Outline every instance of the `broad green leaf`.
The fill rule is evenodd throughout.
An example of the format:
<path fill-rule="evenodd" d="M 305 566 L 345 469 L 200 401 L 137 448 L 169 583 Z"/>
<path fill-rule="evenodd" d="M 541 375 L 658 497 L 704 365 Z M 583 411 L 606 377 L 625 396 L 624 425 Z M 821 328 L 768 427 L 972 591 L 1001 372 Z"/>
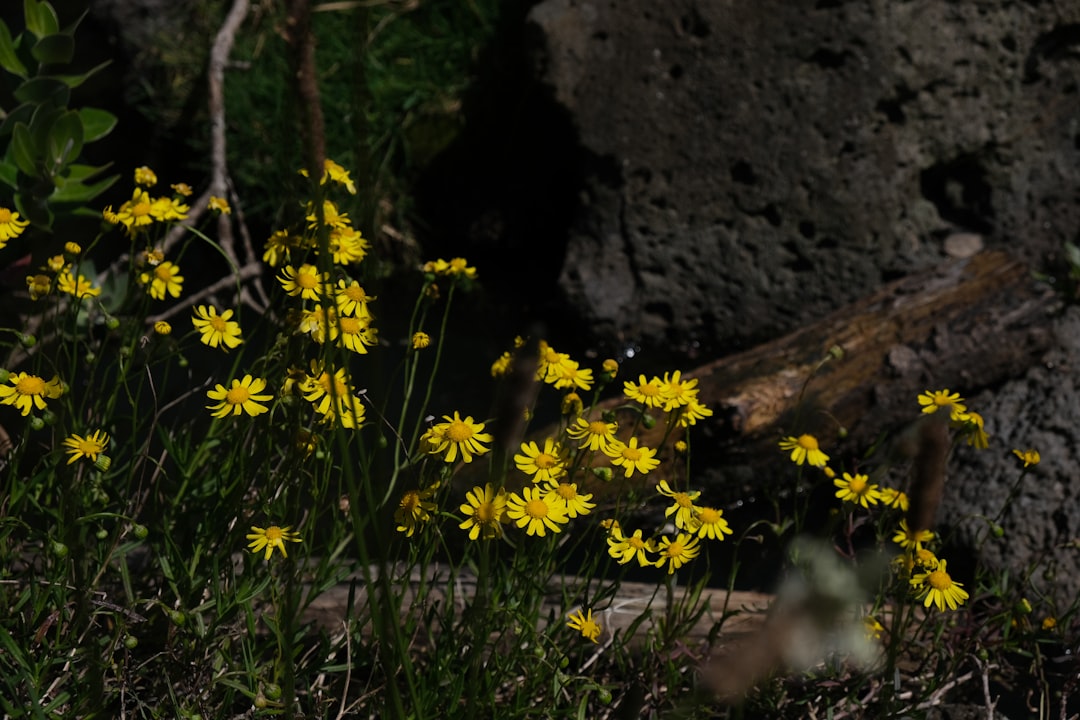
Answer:
<path fill-rule="evenodd" d="M 104 110 L 93 108 L 82 108 L 77 111 L 82 121 L 85 143 L 89 143 L 105 137 L 113 130 L 117 123 L 117 117 L 111 113 Z"/>
<path fill-rule="evenodd" d="M 46 101 L 37 107 L 28 123 L 37 156 L 44 156 L 52 127 L 55 121 L 66 111 L 51 101 Z"/>
<path fill-rule="evenodd" d="M 62 186 L 57 189 L 49 198 L 53 203 L 84 203 L 95 198 L 115 183 L 120 176 L 114 175 L 92 184 L 87 185 L 77 181 L 64 181 Z M 96 213 L 100 216 L 100 212 Z"/>
<path fill-rule="evenodd" d="M 64 81 L 51 77 L 37 77 L 24 82 L 14 93 L 15 98 L 21 102 L 41 103 L 52 99 L 57 105 L 66 106 L 70 97 L 69 87 Z"/>
<path fill-rule="evenodd" d="M 83 146 L 83 128 L 79 113 L 73 110 L 69 110 L 58 117 L 51 126 L 46 147 L 46 157 L 57 169 L 65 166 L 79 157 Z"/>
<path fill-rule="evenodd" d="M 14 201 L 17 211 L 26 219 L 36 226 L 50 230 L 54 219 L 54 215 L 44 200 L 25 193 L 19 193 L 14 196 Z"/>
<path fill-rule="evenodd" d="M 18 169 L 14 163 L 5 161 L 6 162 L 0 162 L 0 182 L 2 182 L 13 189 L 17 189 L 17 179 Z"/>
<path fill-rule="evenodd" d="M 0 66 L 9 72 L 25 79 L 28 75 L 25 65 L 20 60 L 15 52 L 16 44 L 13 40 L 7 25 L 0 19 Z"/>
<path fill-rule="evenodd" d="M 71 62 L 74 54 L 74 38 L 70 35 L 59 33 L 43 37 L 35 44 L 31 51 L 32 56 L 43 64 L 66 64 Z"/>
<path fill-rule="evenodd" d="M 13 160 L 20 171 L 31 177 L 35 177 L 39 174 L 38 159 L 40 154 L 35 147 L 29 127 L 23 123 L 16 123 L 12 136 L 12 144 Z"/>
<path fill-rule="evenodd" d="M 26 26 L 29 31 L 40 38 L 57 33 L 59 29 L 59 20 L 51 5 L 43 0 L 24 0 L 24 10 Z"/>
<path fill-rule="evenodd" d="M 111 60 L 106 60 L 85 73 L 77 75 L 55 75 L 51 77 L 64 83 L 70 88 L 75 88 L 79 86 L 89 78 L 96 74 L 111 64 Z"/>
<path fill-rule="evenodd" d="M 111 167 L 113 163 L 109 163 L 99 166 L 93 166 L 82 164 L 70 164 L 64 177 L 68 181 L 82 182 L 94 177 Z"/>
<path fill-rule="evenodd" d="M 29 124 L 36 106 L 30 103 L 23 103 L 12 110 L 0 125 L 0 137 L 4 137 L 12 132 L 15 123 L 20 122 Z"/>

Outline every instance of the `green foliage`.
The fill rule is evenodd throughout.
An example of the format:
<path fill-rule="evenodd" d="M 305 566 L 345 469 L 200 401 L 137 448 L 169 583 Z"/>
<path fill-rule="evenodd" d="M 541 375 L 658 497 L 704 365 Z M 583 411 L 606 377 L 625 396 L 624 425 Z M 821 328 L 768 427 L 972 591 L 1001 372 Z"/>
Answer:
<path fill-rule="evenodd" d="M 104 137 L 115 127 L 116 117 L 105 111 L 91 108 L 69 109 L 70 92 L 104 67 L 99 66 L 81 74 L 62 74 L 63 67 L 71 63 L 75 49 L 74 34 L 82 18 L 62 30 L 54 8 L 44 0 L 24 0 L 25 32 L 13 37 L 5 23 L 0 20 L 0 67 L 22 80 L 12 95 L 18 104 L 4 111 L 4 119 L 0 127 L 0 139 L 8 138 L 7 149 L 0 164 L 0 182 L 15 190 L 14 203 L 19 212 L 33 224 L 44 229 L 52 228 L 55 208 L 82 204 L 95 198 L 116 180 L 115 176 L 97 179 L 108 168 L 88 166 L 77 162 L 84 145 Z"/>

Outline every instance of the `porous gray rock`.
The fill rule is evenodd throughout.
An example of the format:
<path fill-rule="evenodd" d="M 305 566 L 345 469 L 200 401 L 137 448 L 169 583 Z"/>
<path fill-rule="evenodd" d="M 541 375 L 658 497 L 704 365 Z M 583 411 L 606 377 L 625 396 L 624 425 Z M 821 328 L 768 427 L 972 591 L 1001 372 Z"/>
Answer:
<path fill-rule="evenodd" d="M 985 246 L 1018 249 L 1038 269 L 1053 263 L 1080 223 L 1080 203 L 1076 203 L 1080 136 L 1075 120 L 1080 60 L 1080 5 L 1025 2 L 942 3 L 935 0 L 720 3 L 697 0 L 545 0 L 528 15 L 538 37 L 534 70 L 569 114 L 589 160 L 582 202 L 572 226 L 559 287 L 597 347 L 634 344 L 687 357 L 693 349 L 709 358 L 775 337 L 873 290 L 883 281 L 918 272 L 955 253 L 956 234 L 976 234 Z"/>

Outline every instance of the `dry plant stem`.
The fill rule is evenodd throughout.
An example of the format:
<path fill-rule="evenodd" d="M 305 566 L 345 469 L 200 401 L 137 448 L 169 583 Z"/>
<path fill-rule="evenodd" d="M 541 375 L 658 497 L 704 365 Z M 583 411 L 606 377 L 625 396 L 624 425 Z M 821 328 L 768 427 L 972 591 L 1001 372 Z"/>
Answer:
<path fill-rule="evenodd" d="M 191 307 L 197 303 L 218 292 L 233 285 L 238 282 L 258 277 L 262 274 L 263 268 L 261 264 L 253 261 L 239 268 L 235 274 L 222 278 L 193 295 L 181 301 L 159 314 L 146 319 L 146 325 L 152 325 L 156 322 L 170 318 Z"/>

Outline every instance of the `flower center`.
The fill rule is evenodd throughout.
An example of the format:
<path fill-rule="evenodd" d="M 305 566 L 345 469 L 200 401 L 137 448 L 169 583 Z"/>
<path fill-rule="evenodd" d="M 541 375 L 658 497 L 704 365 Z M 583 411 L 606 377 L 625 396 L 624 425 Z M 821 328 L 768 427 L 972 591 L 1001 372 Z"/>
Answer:
<path fill-rule="evenodd" d="M 532 518 L 541 519 L 548 515 L 548 507 L 546 503 L 538 499 L 535 499 L 528 501 L 524 507 L 525 512 Z"/>
<path fill-rule="evenodd" d="M 463 421 L 457 420 L 452 422 L 446 431 L 446 435 L 451 441 L 459 443 L 463 442 L 471 438 L 473 433 L 472 429 Z"/>
<path fill-rule="evenodd" d="M 692 508 L 692 500 L 688 493 L 677 493 L 672 497 L 676 504 L 684 508 Z"/>
<path fill-rule="evenodd" d="M 644 549 L 646 546 L 644 540 L 636 536 L 633 536 L 629 538 L 628 537 L 627 542 L 633 549 L 638 550 Z"/>
<path fill-rule="evenodd" d="M 137 218 L 146 216 L 150 214 L 151 208 L 150 203 L 144 201 L 136 204 L 131 211 L 132 216 Z"/>
<path fill-rule="evenodd" d="M 867 482 L 865 476 L 857 475 L 851 479 L 849 483 L 849 487 L 850 491 L 858 495 L 861 495 L 865 493 L 867 489 Z"/>
<path fill-rule="evenodd" d="M 250 399 L 250 394 L 249 389 L 240 385 L 235 385 L 226 392 L 226 400 L 229 404 L 238 405 L 245 403 Z"/>
<path fill-rule="evenodd" d="M 684 547 L 682 543 L 677 542 L 673 542 L 665 549 L 665 553 L 668 557 L 672 557 L 672 558 L 680 556 L 684 552 Z"/>
<path fill-rule="evenodd" d="M 641 394 L 648 397 L 655 397 L 660 395 L 660 389 L 650 381 L 640 386 L 638 389 Z"/>
<path fill-rule="evenodd" d="M 16 385 L 17 392 L 22 395 L 40 395 L 44 393 L 45 389 L 45 382 L 39 377 L 31 375 L 27 375 L 19 379 Z"/>
<path fill-rule="evenodd" d="M 348 287 L 344 291 L 345 296 L 350 300 L 359 303 L 361 303 L 367 300 L 366 293 L 362 287 L 357 285 Z"/>
<path fill-rule="evenodd" d="M 632 462 L 638 461 L 641 457 L 641 452 L 638 448 L 625 447 L 622 452 L 622 456 L 626 459 Z"/>
<path fill-rule="evenodd" d="M 706 507 L 701 509 L 699 513 L 699 520 L 705 524 L 716 524 L 721 518 L 719 511 L 715 510 L 716 509 Z"/>
<path fill-rule="evenodd" d="M 209 319 L 210 326 L 219 333 L 224 333 L 227 328 L 226 320 L 220 316 L 214 316 Z"/>
<path fill-rule="evenodd" d="M 606 435 L 608 431 L 607 423 L 603 421 L 594 421 L 589 423 L 588 430 L 591 433 L 595 435 Z"/>
<path fill-rule="evenodd" d="M 317 278 L 313 273 L 307 272 L 299 272 L 296 279 L 296 283 L 301 287 L 305 289 L 310 289 L 315 287 L 317 283 Z"/>
<path fill-rule="evenodd" d="M 941 570 L 935 570 L 927 576 L 926 581 L 931 587 L 937 590 L 945 590 L 951 587 L 952 585 L 951 577 L 945 572 Z"/>
<path fill-rule="evenodd" d="M 280 527 L 276 526 L 271 526 L 266 529 L 264 534 L 267 541 L 271 544 L 282 541 L 283 533 Z"/>
<path fill-rule="evenodd" d="M 810 435 L 805 434 L 798 437 L 797 443 L 799 446 L 807 450 L 815 450 L 820 449 L 816 438 Z"/>
<path fill-rule="evenodd" d="M 6 208 L 0 208 L 0 223 L 6 223 L 10 222 L 12 215 L 10 210 Z"/>
<path fill-rule="evenodd" d="M 415 491 L 407 491 L 403 496 L 400 503 L 400 507 L 409 511 L 415 511 L 418 507 L 420 502 L 419 493 Z"/>
<path fill-rule="evenodd" d="M 576 498 L 577 496 L 576 488 L 573 484 L 561 483 L 554 491 L 563 499 L 568 501 Z"/>
<path fill-rule="evenodd" d="M 359 319 L 350 317 L 343 317 L 339 319 L 340 330 L 345 334 L 352 335 L 358 334 L 362 328 Z"/>
<path fill-rule="evenodd" d="M 545 470 L 549 469 L 556 464 L 556 458 L 549 454 L 545 453 L 541 453 L 536 458 L 534 462 L 537 468 Z"/>
<path fill-rule="evenodd" d="M 481 523 L 486 524 L 491 523 L 495 518 L 495 513 L 494 504 L 490 502 L 483 502 L 476 507 L 474 513 L 475 518 Z"/>

